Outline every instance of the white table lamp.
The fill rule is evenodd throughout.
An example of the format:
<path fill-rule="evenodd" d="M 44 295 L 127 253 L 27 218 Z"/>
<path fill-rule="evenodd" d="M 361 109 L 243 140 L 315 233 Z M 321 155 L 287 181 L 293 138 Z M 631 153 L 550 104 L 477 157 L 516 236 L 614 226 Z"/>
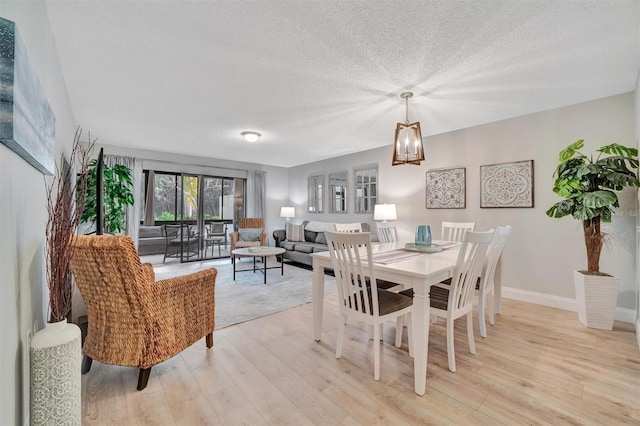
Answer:
<path fill-rule="evenodd" d="M 295 216 L 295 208 L 293 207 L 281 207 L 280 216 L 281 217 L 285 218 L 285 229 L 290 222 L 290 218 L 296 217 Z"/>
<path fill-rule="evenodd" d="M 395 204 L 376 204 L 374 207 L 374 220 L 380 220 L 384 223 L 390 220 L 397 220 L 396 208 Z"/>

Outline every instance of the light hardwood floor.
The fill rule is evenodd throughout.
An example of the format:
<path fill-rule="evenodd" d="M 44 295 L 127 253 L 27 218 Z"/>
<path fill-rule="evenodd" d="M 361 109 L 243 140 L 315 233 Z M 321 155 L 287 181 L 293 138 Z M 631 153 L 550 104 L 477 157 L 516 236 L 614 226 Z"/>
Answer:
<path fill-rule="evenodd" d="M 351 324 L 347 326 L 342 360 L 335 359 L 337 297 L 325 299 L 323 341 L 312 340 L 312 304 L 305 305 L 214 332 L 214 347 L 207 351 L 203 339 L 179 355 L 153 368 L 145 391 L 136 391 L 137 369 L 93 363 L 91 371 L 82 378 L 83 425 L 193 425 L 197 424 L 258 425 L 342 425 L 485 424 L 489 425 L 560 424 L 640 424 L 640 355 L 632 325 L 617 322 L 612 332 L 587 329 L 578 322 L 576 313 L 504 299 L 502 315 L 496 317 L 496 326 L 488 326 L 488 338 L 480 338 L 476 320 L 476 355 L 469 354 L 464 320 L 456 321 L 456 339 L 457 373 L 448 372 L 444 320 L 431 327 L 426 395 L 420 397 L 413 393 L 413 364 L 407 354 L 406 329 L 402 349 L 393 347 L 394 325 L 385 325 L 381 380 L 374 382 L 372 345 L 365 325 Z"/>

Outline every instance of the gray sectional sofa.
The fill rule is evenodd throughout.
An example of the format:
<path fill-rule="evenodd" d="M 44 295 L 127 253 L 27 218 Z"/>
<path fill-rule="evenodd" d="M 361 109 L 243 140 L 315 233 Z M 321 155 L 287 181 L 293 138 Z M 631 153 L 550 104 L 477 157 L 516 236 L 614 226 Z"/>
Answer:
<path fill-rule="evenodd" d="M 297 242 L 286 240 L 286 231 L 283 229 L 278 229 L 273 232 L 273 236 L 276 247 L 280 247 L 286 250 L 284 258 L 289 260 L 295 262 L 311 266 L 312 262 L 311 253 L 325 251 L 329 250 L 324 236 L 324 232 L 307 230 L 307 226 L 311 222 L 305 221 L 301 223 L 305 226 L 304 235 L 305 242 Z M 367 223 L 361 223 L 363 232 L 370 232 L 370 225 Z M 328 228 L 332 224 L 326 223 Z"/>
<path fill-rule="evenodd" d="M 165 254 L 165 238 L 163 232 L 162 225 L 156 226 L 139 226 L 138 245 L 138 254 L 141 256 L 155 254 Z"/>

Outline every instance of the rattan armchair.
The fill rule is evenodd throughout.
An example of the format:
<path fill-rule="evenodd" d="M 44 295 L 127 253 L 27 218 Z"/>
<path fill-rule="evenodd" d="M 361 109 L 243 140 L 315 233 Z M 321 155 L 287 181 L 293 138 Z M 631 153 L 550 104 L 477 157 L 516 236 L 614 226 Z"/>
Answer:
<path fill-rule="evenodd" d="M 74 241 L 74 251 L 71 263 L 71 270 L 87 308 L 88 320 L 87 336 L 83 346 L 83 357 L 82 374 L 89 372 L 93 360 L 108 364 L 140 368 L 137 390 L 146 388 L 151 367 L 174 356 L 205 336 L 207 349 L 212 347 L 215 324 L 215 284 L 217 270 L 213 268 L 183 276 L 157 281 L 151 264 L 141 264 L 133 242 L 128 236 L 75 236 Z"/>
<path fill-rule="evenodd" d="M 262 232 L 258 241 L 242 241 L 240 238 L 240 233 L 237 231 L 230 234 L 230 248 L 232 252 L 234 249 L 255 246 L 262 246 L 266 245 L 266 233 L 264 229 L 264 218 L 242 218 L 238 220 L 238 229 L 249 228 L 262 228 Z M 232 255 L 232 260 L 234 259 Z"/>

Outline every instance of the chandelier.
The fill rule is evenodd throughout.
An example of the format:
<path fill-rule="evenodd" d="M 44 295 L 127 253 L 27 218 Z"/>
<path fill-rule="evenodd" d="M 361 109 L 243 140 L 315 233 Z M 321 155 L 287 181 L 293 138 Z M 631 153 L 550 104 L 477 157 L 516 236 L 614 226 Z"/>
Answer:
<path fill-rule="evenodd" d="M 406 164 L 420 165 L 421 161 L 425 160 L 420 126 L 420 122 L 409 123 L 408 112 L 408 99 L 413 96 L 413 92 L 405 92 L 400 95 L 405 101 L 406 111 L 406 118 L 405 123 L 397 123 L 394 142 L 394 149 L 392 161 L 392 166 Z"/>

